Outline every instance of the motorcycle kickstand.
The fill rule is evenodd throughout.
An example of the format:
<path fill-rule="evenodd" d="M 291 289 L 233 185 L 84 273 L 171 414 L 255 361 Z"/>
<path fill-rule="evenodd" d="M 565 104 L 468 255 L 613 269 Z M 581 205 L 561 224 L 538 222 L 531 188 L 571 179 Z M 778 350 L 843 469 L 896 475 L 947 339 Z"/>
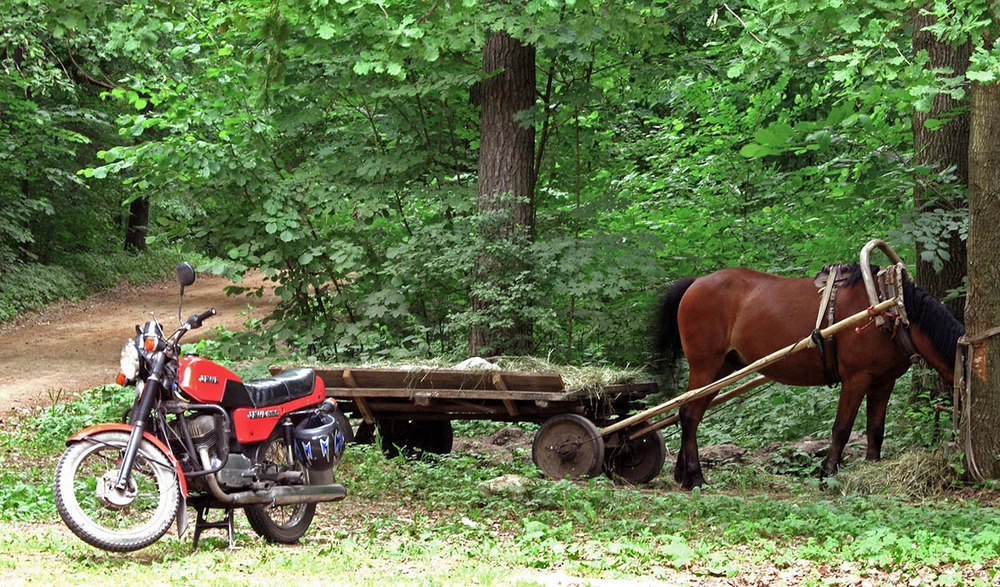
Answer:
<path fill-rule="evenodd" d="M 214 528 L 226 529 L 228 536 L 228 550 L 239 550 L 235 545 L 234 533 L 233 508 L 224 508 L 226 513 L 224 519 L 217 521 L 208 521 L 206 518 L 210 507 L 197 507 L 197 518 L 194 531 L 193 542 L 193 549 L 197 549 L 201 533 L 204 529 L 216 529 Z"/>

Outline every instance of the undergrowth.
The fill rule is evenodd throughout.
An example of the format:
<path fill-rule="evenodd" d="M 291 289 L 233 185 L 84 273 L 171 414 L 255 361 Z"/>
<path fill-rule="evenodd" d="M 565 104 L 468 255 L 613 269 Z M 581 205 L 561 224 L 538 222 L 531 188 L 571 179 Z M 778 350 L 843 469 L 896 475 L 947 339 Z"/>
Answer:
<path fill-rule="evenodd" d="M 666 471 L 646 487 L 621 486 L 604 477 L 579 482 L 541 479 L 526 447 L 511 447 L 509 460 L 474 450 L 418 460 L 385 457 L 374 445 L 350 445 L 337 472 L 337 480 L 350 489 L 346 502 L 323 506 L 301 548 L 282 549 L 262 544 L 239 515 L 237 541 L 261 567 L 259 578 L 279 576 L 288 567 L 318 579 L 321 572 L 339 571 L 341 578 L 359 577 L 360 584 L 483 585 L 534 585 L 511 580 L 512 573 L 560 572 L 579 577 L 669 579 L 679 573 L 705 577 L 732 577 L 768 567 L 790 573 L 801 567 L 846 569 L 855 573 L 876 573 L 906 582 L 934 573 L 932 582 L 945 579 L 959 585 L 989 585 L 1000 557 L 1000 515 L 992 505 L 945 492 L 935 500 L 915 501 L 892 495 L 849 496 L 815 490 L 803 477 L 772 474 L 752 466 L 709 469 L 716 484 L 691 493 L 678 490 Z M 59 523 L 51 501 L 51 475 L 64 438 L 77 428 L 96 421 L 115 419 L 130 390 L 107 386 L 51 408 L 38 410 L 4 432 L 0 444 L 4 475 L 0 488 L 0 516 L 4 521 Z M 154 559 L 164 569 L 186 568 L 200 560 L 207 577 L 223 576 L 242 555 L 225 551 L 225 539 L 212 532 L 197 552 L 190 551 L 190 538 L 166 537 L 145 551 L 127 556 L 112 556 L 92 550 L 65 533 L 45 541 L 15 541 L 0 528 L 0 540 L 13 558 L 28 548 L 58 553 L 68 572 L 99 575 L 122 571 L 131 579 L 140 572 L 130 561 Z M 479 486 L 505 474 L 525 480 L 520 490 L 484 493 Z M 459 434 L 490 434 L 489 425 L 456 425 Z M 399 564 L 424 578 L 394 576 Z M 797 584 L 825 584 L 800 575 Z"/>
<path fill-rule="evenodd" d="M 156 249 L 136 254 L 123 252 L 114 254 L 104 253 L 81 253 L 64 257 L 59 264 L 46 265 L 36 264 L 11 264 L 3 268 L 0 281 L 0 323 L 9 321 L 26 312 L 37 310 L 51 303 L 76 300 L 110 288 L 121 282 L 137 284 L 168 277 L 176 264 L 183 259 L 178 251 L 171 249 Z"/>

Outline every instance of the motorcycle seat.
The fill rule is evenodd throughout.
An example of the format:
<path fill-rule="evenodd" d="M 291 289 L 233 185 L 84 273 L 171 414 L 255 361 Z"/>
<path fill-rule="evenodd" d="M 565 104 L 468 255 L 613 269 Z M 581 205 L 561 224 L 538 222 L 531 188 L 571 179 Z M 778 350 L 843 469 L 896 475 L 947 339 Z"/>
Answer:
<path fill-rule="evenodd" d="M 283 371 L 271 377 L 249 381 L 242 383 L 253 408 L 260 408 L 282 404 L 292 400 L 308 396 L 313 392 L 315 381 L 315 371 L 307 368 L 296 368 Z"/>

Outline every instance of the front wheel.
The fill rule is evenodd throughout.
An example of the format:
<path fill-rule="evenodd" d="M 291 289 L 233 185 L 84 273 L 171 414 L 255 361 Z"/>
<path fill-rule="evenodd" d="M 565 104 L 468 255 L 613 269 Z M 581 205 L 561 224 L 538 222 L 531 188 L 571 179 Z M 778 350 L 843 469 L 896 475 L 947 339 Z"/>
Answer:
<path fill-rule="evenodd" d="M 123 490 L 115 487 L 129 434 L 122 431 L 105 431 L 90 436 L 71 445 L 59 460 L 55 473 L 54 494 L 57 509 L 64 522 L 78 537 L 95 547 L 114 552 L 129 552 L 148 546 L 163 536 L 178 514 L 181 498 L 176 471 L 168 455 L 148 440 L 141 441 L 128 484 Z"/>
<path fill-rule="evenodd" d="M 245 511 L 248 521 L 256 533 L 269 542 L 283 544 L 294 544 L 303 536 L 311 524 L 316 510 L 316 503 L 277 506 L 263 505 L 246 506 Z M 273 465 L 280 471 L 304 471 L 306 484 L 315 485 L 329 484 L 333 482 L 333 470 L 319 472 L 306 469 L 297 461 L 289 462 L 287 445 L 284 440 L 284 436 L 280 427 L 257 448 L 257 463 Z"/>

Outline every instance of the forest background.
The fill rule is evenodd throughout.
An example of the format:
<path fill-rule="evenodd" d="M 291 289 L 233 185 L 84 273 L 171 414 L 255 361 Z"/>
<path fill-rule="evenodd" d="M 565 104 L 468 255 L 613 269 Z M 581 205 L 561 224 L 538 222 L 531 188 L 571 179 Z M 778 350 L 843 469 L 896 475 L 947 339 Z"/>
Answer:
<path fill-rule="evenodd" d="M 321 0 L 127 3 L 98 0 L 15 0 L 0 18 L 0 159 L 6 181 L 0 182 L 0 319 L 118 276 L 123 251 L 149 249 L 143 262 L 123 266 L 167 266 L 178 254 L 198 256 L 200 269 L 235 275 L 257 267 L 273 280 L 284 303 L 271 325 L 273 337 L 303 355 L 333 360 L 478 354 L 541 354 L 559 361 L 643 365 L 648 359 L 648 333 L 657 296 L 672 279 L 738 265 L 788 275 L 810 275 L 825 263 L 853 260 L 869 238 L 885 238 L 930 281 L 941 271 L 958 276 L 931 291 L 962 311 L 967 209 L 967 162 L 927 161 L 919 144 L 962 122 L 967 144 L 970 84 L 995 81 L 991 12 L 979 3 L 813 0 L 732 2 L 538 0 L 425 2 Z M 480 114 L 504 101 L 490 85 L 516 66 L 488 61 L 499 37 L 524 56 L 531 87 L 524 107 L 513 107 L 516 129 L 489 129 Z M 515 158 L 501 175 L 527 170 L 527 182 L 484 192 L 484 160 Z M 931 47 L 966 51 L 963 65 L 937 68 Z M 528 156 L 503 137 L 530 129 Z"/>
<path fill-rule="evenodd" d="M 78 297 L 122 279 L 139 281 L 166 274 L 180 258 L 194 259 L 201 270 L 236 276 L 255 267 L 272 279 L 283 304 L 256 345 L 276 343 L 290 360 L 364 361 L 531 353 L 569 364 L 647 365 L 650 325 L 659 293 L 674 279 L 735 265 L 801 277 L 830 262 L 853 261 L 869 238 L 884 238 L 910 263 L 918 282 L 965 316 L 972 333 L 995 326 L 1000 312 L 1000 149 L 1000 64 L 995 7 L 986 1 L 703 0 L 451 0 L 274 0 L 113 2 L 104 0 L 7 0 L 0 22 L 0 322 L 63 297 Z M 212 563 L 225 584 L 282 577 L 289 566 L 329 576 L 331 565 L 360 560 L 353 583 L 400 581 L 398 560 L 419 561 L 409 583 L 420 584 L 447 557 L 488 576 L 482 584 L 510 584 L 508 569 L 567 566 L 576 574 L 675 575 L 677 568 L 728 584 L 795 584 L 827 584 L 832 572 L 889 584 L 993 584 L 1000 545 L 991 485 L 964 487 L 948 497 L 916 503 L 807 493 L 801 482 L 779 483 L 760 466 L 714 472 L 717 491 L 678 493 L 664 474 L 647 493 L 594 480 L 590 486 L 537 482 L 525 497 L 502 498 L 501 508 L 476 496 L 478 483 L 504 471 L 465 454 L 436 463 L 389 461 L 362 447 L 349 452 L 344 474 L 358 510 L 338 509 L 305 550 L 248 550 L 250 564 L 168 543 L 148 559 L 101 558 L 47 529 L 3 528 L 0 540 L 11 553 L 0 567 L 93 581 L 93 574 L 148 576 L 148 562 L 189 561 L 200 578 Z M 7 468 L 3 510 L 8 518 L 54 520 L 47 483 L 61 440 L 97 412 L 92 404 L 51 406 L 41 424 L 19 427 L 45 447 Z M 746 403 L 722 433 L 765 449 L 777 425 L 800 424 L 802 411 L 762 400 L 763 409 Z M 977 410 L 983 452 L 996 469 L 1000 434 L 1000 382 L 995 374 Z M 905 446 L 926 445 L 927 422 L 948 421 L 937 409 L 917 407 L 919 419 L 894 418 Z M 779 470 L 813 475 L 814 462 L 770 450 Z M 780 398 L 822 403 L 820 420 L 832 412 L 833 395 L 786 394 Z M 12 460 L 31 442 L 12 433 L 0 442 Z M 495 571 L 480 564 L 504 555 Z M 805 432 L 829 431 L 815 420 Z M 522 457 L 513 470 L 529 476 Z"/>

